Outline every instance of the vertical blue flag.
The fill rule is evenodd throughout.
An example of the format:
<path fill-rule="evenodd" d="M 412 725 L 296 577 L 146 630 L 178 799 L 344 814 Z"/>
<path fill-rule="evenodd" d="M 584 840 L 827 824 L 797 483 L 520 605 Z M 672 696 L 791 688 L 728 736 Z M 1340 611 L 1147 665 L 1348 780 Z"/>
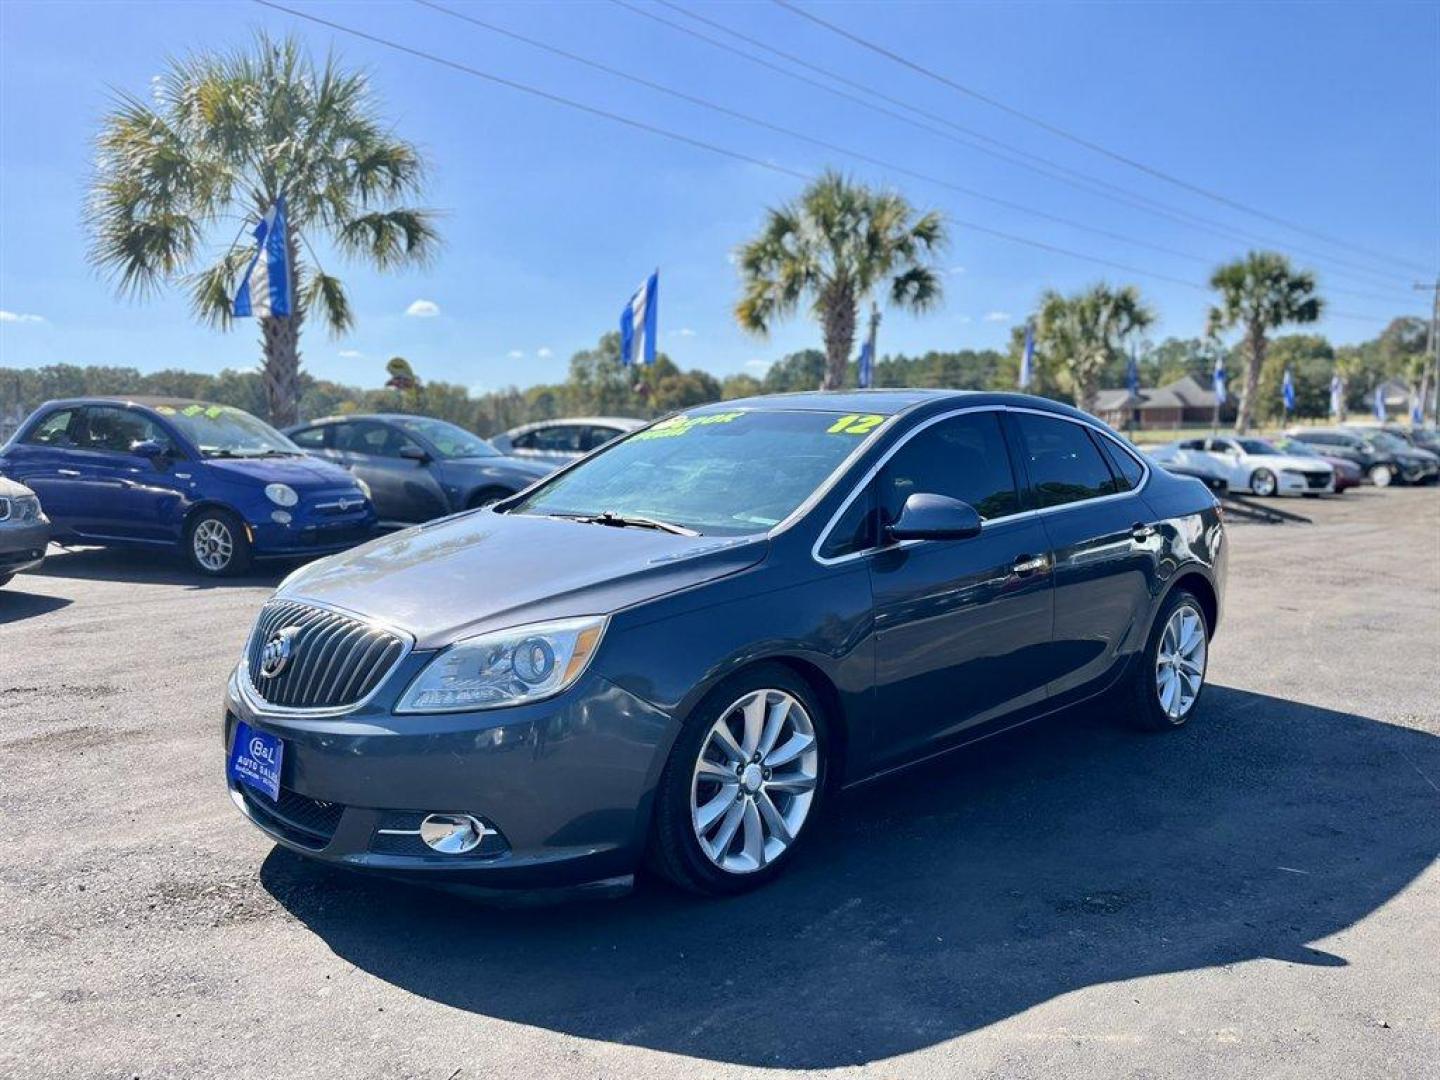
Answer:
<path fill-rule="evenodd" d="M 1296 397 L 1290 369 L 1287 367 L 1284 372 L 1282 387 L 1282 397 L 1285 411 L 1292 414 L 1295 410 Z"/>
<path fill-rule="evenodd" d="M 292 312 L 292 277 L 290 264 L 285 199 L 282 194 L 253 231 L 257 244 L 257 250 L 243 276 L 235 298 L 233 311 L 235 316 L 289 316 Z"/>
<path fill-rule="evenodd" d="M 1337 418 L 1341 415 L 1344 399 L 1344 381 L 1337 372 L 1332 375 L 1330 387 L 1330 413 L 1332 417 Z"/>
<path fill-rule="evenodd" d="M 1027 321 L 1018 381 L 1019 390 L 1027 390 L 1032 380 L 1032 373 L 1035 342 L 1034 341 L 1034 326 L 1033 321 Z"/>
<path fill-rule="evenodd" d="M 656 332 L 658 309 L 658 270 L 651 274 L 630 299 L 620 315 L 621 349 L 621 362 L 627 365 L 634 363 L 653 364 L 656 356 Z"/>
<path fill-rule="evenodd" d="M 862 345 L 858 362 L 858 384 L 860 388 L 870 388 L 873 380 L 873 347 L 871 342 L 868 338 Z"/>
<path fill-rule="evenodd" d="M 1417 390 L 1412 396 L 1411 410 L 1410 417 L 1412 426 L 1417 427 L 1422 427 L 1424 420 L 1424 406 L 1422 396 Z"/>
<path fill-rule="evenodd" d="M 1228 398 L 1226 383 L 1226 371 L 1223 353 L 1217 355 L 1213 375 L 1213 386 L 1218 406 L 1225 404 Z"/>
<path fill-rule="evenodd" d="M 1138 365 L 1138 359 L 1133 345 L 1126 371 L 1128 393 L 1132 396 L 1139 396 L 1140 380 Z"/>
<path fill-rule="evenodd" d="M 1384 422 L 1387 418 L 1384 390 L 1383 384 L 1376 386 L 1374 393 L 1374 411 L 1378 420 Z"/>

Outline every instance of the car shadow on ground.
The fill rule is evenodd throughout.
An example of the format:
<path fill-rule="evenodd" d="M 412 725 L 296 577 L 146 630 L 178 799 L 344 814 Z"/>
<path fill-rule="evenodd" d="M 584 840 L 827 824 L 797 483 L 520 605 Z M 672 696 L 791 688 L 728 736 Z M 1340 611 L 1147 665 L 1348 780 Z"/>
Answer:
<path fill-rule="evenodd" d="M 1182 731 L 1158 736 L 1132 735 L 1099 708 L 1057 717 L 844 796 L 790 873 L 759 893 L 725 901 L 701 901 L 651 884 L 624 901 L 526 911 L 496 910 L 443 894 L 329 870 L 276 848 L 261 868 L 264 887 L 339 956 L 395 986 L 456 1008 L 565 1033 L 730 1063 L 800 1069 L 862 1064 L 949 1040 L 1073 990 L 1121 979 L 1263 959 L 1340 967 L 1347 962 L 1314 943 L 1363 918 L 1402 890 L 1440 854 L 1440 737 L 1352 715 L 1219 686 L 1208 689 L 1201 718 Z"/>
<path fill-rule="evenodd" d="M 29 575 L 21 574 L 12 579 L 9 583 L 0 588 L 0 625 L 27 619 L 63 608 L 72 603 L 72 599 L 27 592 L 25 586 Z"/>
<path fill-rule="evenodd" d="M 52 543 L 43 566 L 31 573 L 36 576 L 115 581 L 139 584 L 159 584 L 179 586 L 197 590 L 238 586 L 274 586 L 300 562 L 295 560 L 268 560 L 254 563 L 243 575 L 219 578 L 206 577 L 191 568 L 181 555 L 173 552 L 123 547 L 62 547 Z"/>

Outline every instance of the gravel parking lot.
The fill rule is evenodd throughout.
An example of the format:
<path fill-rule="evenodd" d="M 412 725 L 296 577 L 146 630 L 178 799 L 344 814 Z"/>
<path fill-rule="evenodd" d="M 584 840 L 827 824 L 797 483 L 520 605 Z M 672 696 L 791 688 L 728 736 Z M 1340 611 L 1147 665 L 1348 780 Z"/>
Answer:
<path fill-rule="evenodd" d="M 254 615 L 281 572 L 211 586 L 162 558 L 90 550 L 62 553 L 0 594 L 0 1075 L 19 1077 L 712 1077 L 784 1071 L 892 1077 L 1427 1077 L 1440 1075 L 1440 502 L 1435 489 L 1361 489 L 1336 499 L 1285 503 L 1315 524 L 1233 527 L 1229 594 L 1200 717 L 1177 735 L 1133 736 L 1102 708 L 1045 722 L 844 798 L 811 851 L 773 888 L 736 900 L 706 903 L 651 886 L 624 900 L 518 912 L 319 869 L 273 847 L 234 811 L 225 794 L 217 711 L 223 684 Z"/>

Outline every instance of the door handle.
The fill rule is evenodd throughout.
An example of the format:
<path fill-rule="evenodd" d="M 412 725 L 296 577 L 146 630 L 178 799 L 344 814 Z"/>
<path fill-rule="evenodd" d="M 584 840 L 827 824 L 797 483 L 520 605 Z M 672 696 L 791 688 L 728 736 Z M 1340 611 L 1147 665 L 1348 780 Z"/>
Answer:
<path fill-rule="evenodd" d="M 1012 566 L 1012 573 L 1017 576 L 1026 576 L 1047 569 L 1049 565 L 1049 556 L 1042 555 L 1032 557 L 1020 556 Z"/>
<path fill-rule="evenodd" d="M 1153 525 L 1138 523 L 1132 524 L 1131 533 L 1132 538 L 1138 541 L 1147 539 L 1156 534 L 1157 530 Z"/>
<path fill-rule="evenodd" d="M 57 469 L 57 474 L 61 476 L 70 477 L 78 477 L 82 474 L 78 470 L 74 470 L 61 468 L 62 469 Z"/>

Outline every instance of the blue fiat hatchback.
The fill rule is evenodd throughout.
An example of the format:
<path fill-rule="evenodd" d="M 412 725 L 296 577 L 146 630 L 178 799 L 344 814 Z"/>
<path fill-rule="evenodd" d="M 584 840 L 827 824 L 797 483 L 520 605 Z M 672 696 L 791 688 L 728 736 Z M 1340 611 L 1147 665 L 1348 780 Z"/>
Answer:
<path fill-rule="evenodd" d="M 53 524 L 56 542 L 177 548 L 200 574 L 214 576 L 241 574 L 253 559 L 308 556 L 337 552 L 371 536 L 377 518 L 362 484 L 342 469 L 309 456 L 281 433 L 241 409 L 190 400 L 153 398 L 86 398 L 51 401 L 38 408 L 0 451 L 0 473 L 34 489 Z"/>

